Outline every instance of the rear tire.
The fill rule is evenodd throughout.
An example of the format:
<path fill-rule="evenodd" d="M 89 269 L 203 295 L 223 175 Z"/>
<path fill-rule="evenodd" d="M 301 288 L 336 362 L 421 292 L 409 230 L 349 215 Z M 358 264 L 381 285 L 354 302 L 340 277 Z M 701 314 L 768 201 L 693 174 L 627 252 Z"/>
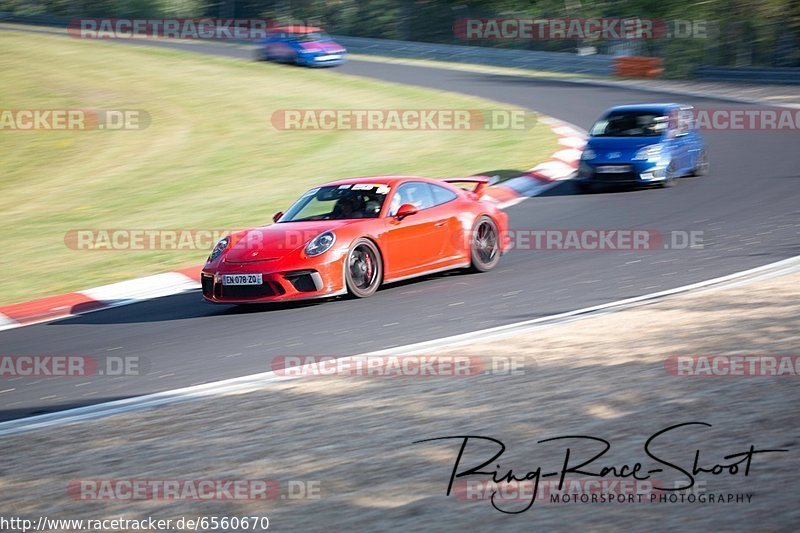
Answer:
<path fill-rule="evenodd" d="M 345 259 L 344 274 L 346 289 L 351 296 L 358 298 L 367 298 L 376 292 L 382 282 L 383 276 L 383 263 L 379 249 L 370 239 L 362 238 L 355 241 Z"/>
<path fill-rule="evenodd" d="M 500 237 L 497 225 L 494 220 L 487 216 L 481 216 L 476 222 L 471 233 L 470 240 L 471 271 L 476 272 L 485 272 L 494 268 L 500 260 Z"/>

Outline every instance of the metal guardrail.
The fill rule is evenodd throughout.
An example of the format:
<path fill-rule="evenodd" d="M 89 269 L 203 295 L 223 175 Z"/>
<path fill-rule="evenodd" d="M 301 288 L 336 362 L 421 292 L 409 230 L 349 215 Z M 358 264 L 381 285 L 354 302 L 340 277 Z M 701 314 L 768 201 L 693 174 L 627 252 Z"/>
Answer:
<path fill-rule="evenodd" d="M 613 57 L 605 55 L 581 56 L 575 54 L 511 49 L 503 49 L 473 46 L 440 44 L 341 36 L 336 35 L 335 39 L 352 53 L 370 54 L 406 58 L 425 59 L 540 70 L 609 76 L 613 75 Z"/>
<path fill-rule="evenodd" d="M 777 84 L 800 84 L 800 68 L 765 68 L 743 67 L 732 68 L 716 67 L 700 67 L 694 70 L 694 77 L 699 80 L 708 81 L 737 82 L 766 84 L 764 83 Z"/>

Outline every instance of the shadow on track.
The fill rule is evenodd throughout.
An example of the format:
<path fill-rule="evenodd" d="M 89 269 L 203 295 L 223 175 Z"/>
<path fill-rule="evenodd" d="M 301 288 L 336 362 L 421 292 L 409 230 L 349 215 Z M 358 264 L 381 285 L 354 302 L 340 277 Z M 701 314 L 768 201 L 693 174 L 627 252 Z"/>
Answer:
<path fill-rule="evenodd" d="M 129 395 L 127 396 L 99 397 L 88 398 L 82 401 L 65 402 L 45 405 L 35 405 L 13 409 L 0 409 L 0 422 L 53 413 L 98 404 L 126 399 L 136 395 Z"/>
<path fill-rule="evenodd" d="M 343 303 L 357 300 L 347 296 L 339 296 L 292 302 L 235 305 L 231 304 L 214 304 L 204 301 L 198 289 L 189 292 L 106 309 L 44 324 L 48 327 L 82 325 L 107 325 L 137 323 L 153 323 L 195 319 L 206 317 L 215 317 L 257 314 L 318 307 L 326 304 Z M 425 282 L 453 276 L 467 276 L 472 273 L 464 269 L 459 269 L 406 280 L 381 287 L 378 294 L 383 294 L 412 285 L 424 286 Z"/>

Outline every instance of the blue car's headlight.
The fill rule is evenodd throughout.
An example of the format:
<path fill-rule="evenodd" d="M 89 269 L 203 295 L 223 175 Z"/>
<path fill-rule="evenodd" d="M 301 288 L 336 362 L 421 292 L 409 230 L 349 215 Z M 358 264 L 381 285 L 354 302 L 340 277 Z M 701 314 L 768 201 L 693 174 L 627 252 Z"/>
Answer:
<path fill-rule="evenodd" d="M 596 155 L 594 151 L 590 148 L 585 148 L 581 155 L 580 159 L 586 161 L 595 159 Z"/>
<path fill-rule="evenodd" d="M 305 252 L 308 257 L 313 257 L 321 254 L 331 248 L 335 241 L 335 235 L 332 231 L 327 231 L 312 239 L 305 247 Z"/>
<path fill-rule="evenodd" d="M 216 244 L 211 253 L 207 261 L 211 262 L 217 259 L 224 251 L 228 246 L 230 242 L 229 237 L 224 237 Z"/>
<path fill-rule="evenodd" d="M 663 147 L 659 144 L 655 144 L 644 147 L 637 151 L 632 160 L 645 160 L 649 162 L 656 162 L 660 160 L 662 153 Z"/>

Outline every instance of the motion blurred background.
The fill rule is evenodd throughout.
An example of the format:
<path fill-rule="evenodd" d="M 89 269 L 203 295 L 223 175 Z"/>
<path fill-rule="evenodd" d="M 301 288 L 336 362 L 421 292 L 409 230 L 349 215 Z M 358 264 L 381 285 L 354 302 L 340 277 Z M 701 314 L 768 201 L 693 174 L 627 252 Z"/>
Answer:
<path fill-rule="evenodd" d="M 6 16 L 69 17 L 180 17 L 270 18 L 283 23 L 301 21 L 322 26 L 331 34 L 388 39 L 568 52 L 593 46 L 599 54 L 650 55 L 664 57 L 665 77 L 688 77 L 698 65 L 733 66 L 800 67 L 800 3 L 796 0 L 713 0 L 697 1 L 669 0 L 542 0 L 536 1 L 514 0 L 255 0 L 0 0 L 0 12 Z M 668 21 L 701 21 L 710 38 L 683 38 L 624 41 L 595 40 L 582 42 L 569 40 L 463 41 L 456 36 L 452 26 L 457 19 L 494 18 L 538 18 L 643 17 Z"/>

